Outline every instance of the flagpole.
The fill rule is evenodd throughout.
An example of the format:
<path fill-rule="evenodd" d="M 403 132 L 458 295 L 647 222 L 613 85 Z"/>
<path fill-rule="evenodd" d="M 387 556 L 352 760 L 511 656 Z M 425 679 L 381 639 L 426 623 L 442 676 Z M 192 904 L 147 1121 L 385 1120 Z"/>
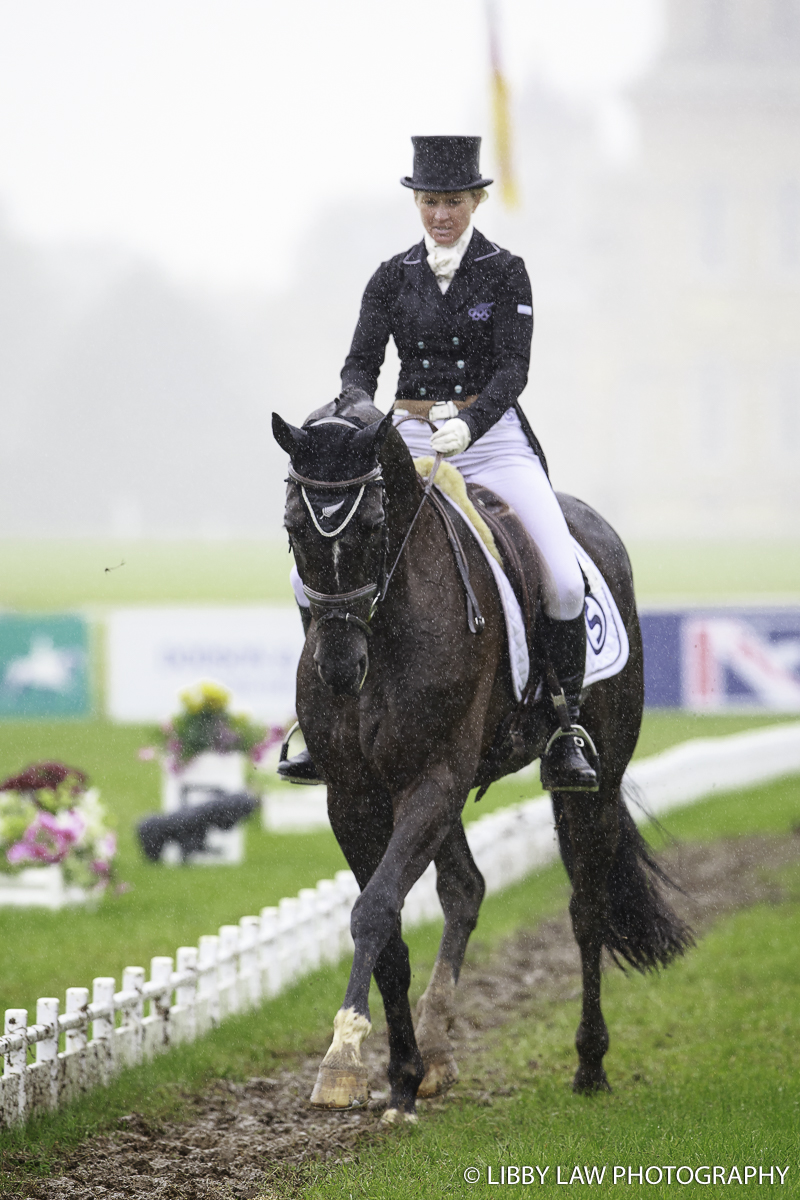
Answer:
<path fill-rule="evenodd" d="M 512 132 L 509 91 L 502 69 L 498 16 L 496 0 L 485 0 L 489 43 L 491 107 L 495 157 L 498 167 L 501 200 L 508 209 L 519 207 L 519 192 L 513 167 Z"/>

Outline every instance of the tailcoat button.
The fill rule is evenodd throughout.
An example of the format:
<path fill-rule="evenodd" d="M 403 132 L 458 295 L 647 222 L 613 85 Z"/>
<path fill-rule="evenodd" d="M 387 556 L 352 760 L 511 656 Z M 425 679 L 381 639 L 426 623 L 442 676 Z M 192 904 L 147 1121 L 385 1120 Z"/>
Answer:
<path fill-rule="evenodd" d="M 454 391 L 455 389 L 456 394 L 460 394 L 463 390 L 461 385 L 456 385 Z"/>
<path fill-rule="evenodd" d="M 452 342 L 454 346 L 459 346 L 460 342 L 458 337 L 452 337 Z"/>
<path fill-rule="evenodd" d="M 424 343 L 423 341 L 419 341 L 418 344 L 418 348 L 423 349 L 424 349 Z"/>
<path fill-rule="evenodd" d="M 458 360 L 456 365 L 459 369 L 463 369 L 465 365 L 465 364 L 464 360 Z"/>
<path fill-rule="evenodd" d="M 430 365 L 429 359 L 428 361 L 427 359 L 422 361 L 422 364 L 423 368 L 428 369 Z"/>
<path fill-rule="evenodd" d="M 424 387 L 420 387 L 419 390 L 420 395 L 425 395 L 426 393 L 426 388 Z"/>

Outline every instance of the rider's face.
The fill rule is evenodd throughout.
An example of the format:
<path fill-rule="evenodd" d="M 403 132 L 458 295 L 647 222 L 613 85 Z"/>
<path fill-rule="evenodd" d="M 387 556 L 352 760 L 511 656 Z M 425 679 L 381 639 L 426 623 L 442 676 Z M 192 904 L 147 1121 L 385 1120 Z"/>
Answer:
<path fill-rule="evenodd" d="M 424 228 L 437 244 L 447 246 L 454 244 L 467 229 L 471 217 L 479 203 L 478 197 L 469 192 L 453 193 L 416 192 L 415 196 Z"/>

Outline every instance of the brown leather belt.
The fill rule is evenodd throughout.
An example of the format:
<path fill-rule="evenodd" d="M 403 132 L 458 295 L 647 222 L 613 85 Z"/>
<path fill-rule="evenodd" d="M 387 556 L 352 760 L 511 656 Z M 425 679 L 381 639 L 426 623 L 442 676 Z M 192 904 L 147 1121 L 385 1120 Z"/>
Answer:
<path fill-rule="evenodd" d="M 434 404 L 445 402 L 440 400 L 411 400 L 399 399 L 394 402 L 393 411 L 403 411 L 415 417 L 422 416 L 428 418 L 430 410 Z M 471 405 L 478 398 L 477 394 L 468 397 L 463 400 L 455 400 L 456 409 L 460 410 Z"/>

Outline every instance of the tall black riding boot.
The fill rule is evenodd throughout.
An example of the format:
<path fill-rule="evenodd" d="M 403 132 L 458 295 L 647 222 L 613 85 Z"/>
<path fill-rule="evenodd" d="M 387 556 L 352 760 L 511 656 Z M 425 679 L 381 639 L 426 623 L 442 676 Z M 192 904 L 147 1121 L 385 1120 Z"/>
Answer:
<path fill-rule="evenodd" d="M 579 725 L 581 692 L 585 667 L 586 645 L 585 619 L 583 612 L 573 620 L 553 621 L 545 618 L 545 644 L 550 667 L 555 678 L 548 679 L 555 710 L 559 720 L 559 727 L 550 739 L 541 760 L 541 785 L 548 791 L 578 791 L 593 792 L 598 790 L 598 776 L 585 751 L 595 749 L 585 730 Z"/>
<path fill-rule="evenodd" d="M 277 770 L 279 777 L 295 784 L 314 785 L 322 782 L 308 750 L 304 749 L 297 755 L 290 759 L 288 757 L 289 740 L 299 728 L 299 724 L 295 723 L 289 731 L 281 748 L 280 759 Z M 303 626 L 304 633 L 307 635 L 312 621 L 310 608 L 298 606 Z"/>

